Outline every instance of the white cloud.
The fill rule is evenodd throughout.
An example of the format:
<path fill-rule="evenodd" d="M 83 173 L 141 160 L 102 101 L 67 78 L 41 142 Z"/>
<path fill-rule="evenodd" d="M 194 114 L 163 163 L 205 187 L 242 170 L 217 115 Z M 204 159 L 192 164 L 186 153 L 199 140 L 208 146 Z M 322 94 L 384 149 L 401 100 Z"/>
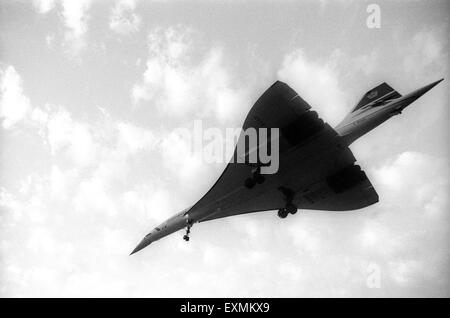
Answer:
<path fill-rule="evenodd" d="M 394 158 L 388 160 L 379 167 L 374 169 L 373 176 L 373 182 L 380 196 L 378 207 L 379 212 L 376 219 L 366 221 L 361 234 L 361 242 L 374 253 L 384 257 L 388 262 L 387 274 L 397 284 L 416 283 L 434 279 L 440 275 L 444 275 L 446 266 L 449 260 L 445 252 L 445 243 L 448 238 L 448 168 L 445 160 L 418 152 L 403 152 Z"/>
<path fill-rule="evenodd" d="M 34 295 L 38 289 L 41 296 L 58 295 L 55 286 L 59 285 L 66 295 L 80 295 L 86 293 L 85 287 L 90 286 L 89 295 L 100 294 L 103 287 L 103 270 L 112 273 L 121 272 L 121 266 L 115 265 L 128 254 L 141 235 L 137 221 L 142 223 L 163 221 L 173 211 L 175 199 L 154 180 L 143 186 L 130 181 L 125 190 L 119 185 L 129 178 L 132 171 L 130 161 L 155 147 L 155 139 L 151 131 L 128 122 L 116 121 L 109 116 L 102 116 L 99 122 L 89 123 L 78 120 L 63 107 L 53 107 L 48 105 L 44 108 L 35 108 L 30 116 L 37 133 L 48 141 L 51 163 L 48 172 L 29 176 L 21 182 L 18 192 L 0 188 L 0 207 L 2 214 L 0 251 L 2 255 L 10 255 L 2 263 L 3 274 L 7 276 L 2 282 L 1 295 Z M 114 283 L 109 287 L 110 295 L 119 294 L 123 291 L 122 283 Z M 123 222 L 123 212 L 134 216 Z M 131 224 L 132 232 L 124 230 Z M 22 251 L 13 255 L 12 250 Z M 84 168 L 89 163 L 89 169 Z"/>
<path fill-rule="evenodd" d="M 406 261 L 395 261 L 389 263 L 389 271 L 391 276 L 395 281 L 401 285 L 412 283 L 418 276 L 422 275 L 423 271 L 422 265 L 419 261 L 409 260 Z"/>
<path fill-rule="evenodd" d="M 31 108 L 29 99 L 23 92 L 23 81 L 13 66 L 9 66 L 4 69 L 0 69 L 0 86 L 1 90 L 0 101 L 0 118 L 2 121 L 3 128 L 8 129 L 12 127 L 17 123 L 27 116 Z"/>
<path fill-rule="evenodd" d="M 134 12 L 136 5 L 136 0 L 121 0 L 115 4 L 110 17 L 110 21 L 109 25 L 112 30 L 120 34 L 127 35 L 139 31 L 141 23 L 141 18 Z"/>
<path fill-rule="evenodd" d="M 62 11 L 63 16 L 65 25 L 74 37 L 79 37 L 83 35 L 87 30 L 87 12 L 91 4 L 91 0 L 74 1 L 66 0 L 62 0 L 62 6 L 63 10 Z"/>
<path fill-rule="evenodd" d="M 189 29 L 179 26 L 166 29 L 154 29 L 149 36 L 149 57 L 146 63 L 147 67 L 140 82 L 132 88 L 132 97 L 135 103 L 139 104 L 143 101 L 148 101 L 164 114 L 180 118 L 190 114 L 195 114 L 203 117 L 212 115 L 220 121 L 232 120 L 241 114 L 244 105 L 248 104 L 244 91 L 234 86 L 231 76 L 224 64 L 223 50 L 216 48 L 212 48 L 203 55 L 201 60 L 197 62 L 195 58 L 197 52 L 194 51 L 195 33 Z"/>
<path fill-rule="evenodd" d="M 1 252 L 9 256 L 4 267 L 6 295 L 35 295 L 37 289 L 41 295 L 89 296 L 154 295 L 154 289 L 148 289 L 148 280 L 138 279 L 144 275 L 154 283 L 166 282 L 157 292 L 159 296 L 203 295 L 208 294 L 221 296 L 232 295 L 285 296 L 299 295 L 340 296 L 371 295 L 365 284 L 367 263 L 381 264 L 381 284 L 392 289 L 428 285 L 428 279 L 435 279 L 446 263 L 441 258 L 433 259 L 436 248 L 422 252 L 423 237 L 419 228 L 424 225 L 423 219 L 416 219 L 416 227 L 405 226 L 405 215 L 400 213 L 379 214 L 371 221 L 370 214 L 366 217 L 359 217 L 353 213 L 346 216 L 301 211 L 286 224 L 274 215 L 265 214 L 244 216 L 198 225 L 189 244 L 182 242 L 180 233 L 167 238 L 131 260 L 124 256 L 143 235 L 142 224 L 156 224 L 172 214 L 177 198 L 157 180 L 146 185 L 132 187 L 123 192 L 115 192 L 109 187 L 112 182 L 96 172 L 87 178 L 56 166 L 52 168 L 50 184 L 36 178 L 33 182 L 42 183 L 43 188 L 33 187 L 26 197 L 35 197 L 33 201 L 24 200 L 3 190 L 0 195 L 0 202 L 9 217 L 12 212 L 23 211 L 21 220 L 8 220 L 8 230 L 1 233 L 6 236 Z M 168 276 L 160 277 L 175 259 L 171 255 L 181 254 L 186 261 Z M 419 165 L 421 155 L 404 155 L 400 162 L 410 162 L 410 168 Z M 434 239 L 436 232 L 424 238 L 427 244 L 443 245 Z M 175 290 L 171 289 L 172 281 L 183 281 L 186 286 Z M 22 247 L 20 255 L 7 252 Z M 155 264 L 147 262 L 149 258 L 161 259 Z M 51 199 L 45 195 L 57 191 Z M 32 211 L 40 217 L 34 217 L 26 211 Z M 424 253 L 430 254 L 429 260 L 424 260 Z M 42 288 L 43 280 L 50 284 Z M 14 236 L 9 231 L 19 231 Z M 382 204 L 376 210 L 385 209 Z M 223 232 L 224 224 L 229 228 Z"/>
<path fill-rule="evenodd" d="M 446 144 L 434 133 L 440 122 L 423 131 L 423 139 L 432 138 L 436 143 L 425 145 L 403 134 L 386 134 L 397 143 L 379 143 L 367 151 L 374 165 L 363 164 L 380 197 L 380 202 L 366 209 L 344 213 L 301 211 L 285 220 L 278 219 L 275 211 L 245 215 L 196 225 L 189 243 L 182 241 L 182 231 L 165 238 L 132 257 L 127 255 L 144 235 L 160 222 L 200 198 L 221 172 L 202 163 L 197 154 L 191 154 L 187 141 L 167 133 L 171 125 L 186 126 L 195 115 L 221 124 L 246 113 L 251 105 L 243 88 L 252 92 L 257 80 L 261 92 L 276 75 L 269 73 L 279 62 L 272 37 L 249 37 L 244 33 L 235 35 L 249 47 L 225 47 L 231 43 L 213 30 L 205 31 L 205 38 L 224 41 L 217 47 L 205 42 L 202 34 L 173 27 L 151 32 L 150 38 L 136 38 L 136 42 L 147 42 L 149 49 L 138 68 L 146 72 L 135 87 L 138 107 L 127 111 L 119 98 L 111 104 L 112 116 L 107 112 L 108 107 L 96 109 L 96 102 L 65 108 L 64 101 L 69 97 L 74 104 L 74 88 L 88 87 L 88 96 L 81 92 L 80 99 L 111 100 L 123 92 L 106 89 L 115 80 L 105 68 L 114 68 L 125 75 L 120 81 L 124 87 L 131 87 L 128 70 L 121 69 L 116 59 L 135 52 L 135 46 L 121 52 L 89 57 L 90 64 L 76 68 L 57 62 L 58 70 L 16 67 L 34 81 L 24 83 L 24 90 L 37 99 L 25 103 L 27 109 L 12 126 L 18 130 L 6 132 L 1 141 L 9 160 L 2 161 L 0 196 L 0 253 L 1 273 L 0 296 L 127 296 L 186 297 L 222 296 L 274 297 L 285 296 L 405 296 L 448 295 L 448 171 L 446 158 L 438 159 L 424 152 L 436 145 Z M 346 91 L 355 89 L 354 80 L 346 82 L 344 72 L 349 66 L 348 76 L 374 74 L 378 62 L 394 74 L 401 73 L 403 65 L 383 57 L 370 37 L 362 40 L 373 43 L 374 53 L 359 56 L 334 53 L 330 56 L 312 56 L 306 51 L 287 54 L 280 74 L 323 116 L 328 112 L 332 122 L 340 117 L 327 108 L 329 86 L 334 100 L 330 108 L 339 107 L 347 100 Z M 112 4 L 102 3 L 95 12 L 95 21 L 86 19 L 89 10 L 83 11 L 79 27 L 64 26 L 63 32 L 78 34 L 76 38 L 87 39 L 91 34 L 87 31 L 98 23 L 108 31 Z M 366 285 L 367 264 L 377 264 L 381 270 L 381 290 L 368 289 Z M 60 35 L 57 24 L 51 31 L 35 28 L 40 35 L 55 34 L 50 43 L 55 49 Z M 64 78 L 50 76 L 54 72 L 72 72 L 73 85 L 59 85 Z M 45 59 L 49 57 L 28 47 L 23 58 Z M 264 62 L 259 65 L 254 56 L 245 61 L 247 49 L 253 47 Z M 291 67 L 313 74 L 300 83 Z M 56 100 L 61 106 L 42 105 L 31 107 L 38 100 Z M 44 91 L 36 83 L 41 76 L 49 80 Z M 395 154 L 384 162 L 380 158 L 380 152 Z M 65 21 L 60 3 L 53 9 Z M 41 50 L 56 58 L 59 50 Z M 275 47 L 285 47 L 289 44 L 280 40 Z M 418 152 L 403 151 L 405 144 Z M 102 32 L 92 33 L 93 42 Z M 308 99 L 301 90 L 311 91 Z M 401 143 L 406 136 L 414 141 Z M 140 15 L 151 12 L 133 10 Z M 158 25 L 160 16 L 150 24 Z M 148 128 L 135 122 L 146 122 Z M 436 116 L 445 117 L 436 109 Z M 262 67 L 266 75 L 260 77 Z"/>
<path fill-rule="evenodd" d="M 403 152 L 390 162 L 389 161 L 383 165 L 374 169 L 374 182 L 380 189 L 380 194 L 392 202 L 403 204 L 414 204 L 428 208 L 428 212 L 432 214 L 437 213 L 433 208 L 439 206 L 438 202 L 445 203 L 441 196 L 445 197 L 445 190 L 448 186 L 447 176 L 448 174 L 448 169 L 441 159 L 435 158 L 429 155 L 417 152 Z M 398 202 L 397 198 L 403 198 L 404 202 Z"/>
<path fill-rule="evenodd" d="M 65 29 L 64 36 L 64 42 L 68 56 L 74 58 L 85 48 L 86 44 L 85 36 L 88 29 L 88 22 L 89 18 L 88 13 L 92 3 L 92 0 L 79 0 L 75 1 L 69 0 L 62 0 L 58 1 L 54 0 L 33 0 L 33 5 L 36 11 L 41 14 L 46 14 L 56 8 L 56 4 L 58 3 L 60 8 L 60 12 Z M 47 35 L 45 39 L 48 46 L 51 47 L 54 40 L 54 35 Z M 125 5 L 127 8 L 129 5 Z"/>
<path fill-rule="evenodd" d="M 54 0 L 32 0 L 33 6 L 34 6 L 38 13 L 44 14 L 47 13 L 52 10 L 55 6 L 56 1 Z"/>
<path fill-rule="evenodd" d="M 44 138 L 49 147 L 50 152 L 52 156 L 57 156 L 61 155 L 65 160 L 78 168 L 96 165 L 98 164 L 105 172 L 110 169 L 115 169 L 118 167 L 112 167 L 118 162 L 124 162 L 129 157 L 147 150 L 153 149 L 157 144 L 157 139 L 151 131 L 127 122 L 115 121 L 107 115 L 104 123 L 100 122 L 92 124 L 73 119 L 71 113 L 61 106 L 56 107 L 47 104 L 45 110 L 37 107 L 32 110 L 30 118 L 35 123 L 39 130 L 39 134 Z M 108 161 L 97 161 L 103 159 L 107 157 Z"/>
<path fill-rule="evenodd" d="M 78 176 L 78 171 L 75 169 L 70 169 L 63 171 L 56 165 L 52 165 L 49 179 L 50 195 L 52 199 L 63 201 L 63 202 L 67 200 L 70 193 L 74 186 L 74 180 L 76 180 Z"/>
<path fill-rule="evenodd" d="M 88 29 L 88 11 L 91 5 L 92 0 L 81 0 L 77 1 L 67 0 L 62 0 L 62 15 L 65 27 L 66 27 L 65 38 L 66 43 L 68 46 L 68 53 L 72 56 L 76 56 L 85 46 L 85 40 L 84 36 Z"/>
<path fill-rule="evenodd" d="M 285 56 L 281 68 L 278 72 L 278 77 L 292 87 L 312 108 L 318 112 L 319 116 L 331 124 L 337 124 L 344 116 L 348 112 L 347 101 L 347 97 L 344 90 L 339 84 L 339 74 L 336 68 L 334 61 L 326 62 L 307 58 L 303 50 L 298 49 Z"/>
<path fill-rule="evenodd" d="M 129 155 L 133 155 L 137 153 L 146 149 L 150 149 L 154 147 L 157 143 L 157 139 L 154 135 L 150 130 L 139 127 L 129 123 L 123 122 L 117 122 L 117 129 L 119 134 L 117 147 L 119 152 L 123 154 Z"/>
<path fill-rule="evenodd" d="M 92 219 L 102 216 L 106 218 L 113 216 L 117 214 L 117 208 L 115 204 L 112 195 L 108 190 L 108 184 L 106 180 L 98 177 L 95 173 L 92 177 L 86 180 L 80 180 L 81 182 L 74 198 L 74 203 L 75 209 L 80 215 Z"/>
<path fill-rule="evenodd" d="M 299 227 L 298 225 L 296 226 L 291 226 L 288 228 L 289 232 L 293 239 L 293 244 L 299 248 L 297 251 L 306 253 L 311 256 L 315 255 L 316 253 L 320 252 L 320 241 L 318 233 L 315 233 L 315 229 L 307 229 L 304 225 Z"/>
<path fill-rule="evenodd" d="M 47 36 L 46 34 L 45 40 L 48 47 L 51 48 L 53 47 L 53 43 L 55 39 L 55 36 L 53 35 L 48 34 Z"/>
<path fill-rule="evenodd" d="M 49 115 L 47 127 L 49 144 L 52 155 L 55 155 L 61 152 L 65 154 L 68 159 L 81 166 L 85 166 L 94 162 L 96 158 L 96 153 L 98 146 L 95 142 L 90 128 L 88 125 L 74 121 L 71 116 L 70 113 L 62 108 Z"/>
<path fill-rule="evenodd" d="M 211 266 L 224 266 L 226 262 L 229 262 L 229 259 L 226 258 L 226 251 L 225 251 L 221 248 L 213 245 L 209 243 L 204 244 L 203 261 L 206 265 Z"/>
<path fill-rule="evenodd" d="M 193 147 L 193 142 L 189 136 L 181 134 L 176 130 L 166 134 L 163 134 L 159 146 L 162 162 L 167 171 L 172 173 L 179 180 L 184 184 L 188 183 L 192 180 L 195 179 L 199 180 L 199 187 L 210 182 L 209 176 L 214 175 L 212 172 L 212 167 L 206 165 L 202 158 L 202 152 L 197 152 Z"/>
<path fill-rule="evenodd" d="M 365 54 L 358 56 L 357 56 L 353 59 L 351 59 L 352 63 L 351 63 L 355 70 L 361 70 L 366 76 L 371 75 L 376 71 L 379 66 L 378 59 L 379 59 L 379 55 L 374 49 L 371 53 Z"/>
<path fill-rule="evenodd" d="M 436 73 L 444 74 L 442 73 L 447 67 L 448 53 L 446 53 L 444 47 L 447 40 L 447 33 L 442 34 L 439 30 L 422 30 L 415 34 L 406 46 L 401 48 L 403 56 L 403 66 L 407 75 L 422 79 L 429 74 L 433 75 Z"/>
<path fill-rule="evenodd" d="M 51 156 L 56 157 L 61 156 L 65 161 L 78 168 L 92 166 L 98 163 L 98 160 L 109 154 L 111 160 L 107 162 L 102 161 L 100 164 L 105 174 L 109 169 L 116 170 L 118 162 L 125 162 L 128 157 L 153 148 L 157 145 L 157 139 L 150 130 L 139 127 L 127 122 L 114 121 L 109 115 L 105 116 L 106 127 L 95 127 L 88 123 L 73 119 L 71 113 L 61 106 L 53 106 L 47 103 L 44 108 L 38 107 L 32 108 L 29 98 L 23 92 L 23 87 L 22 79 L 13 66 L 9 66 L 0 72 L 1 93 L 0 98 L 0 116 L 3 128 L 8 129 L 25 120 L 30 126 L 36 128 L 38 134 L 49 148 Z M 109 148 L 105 145 L 115 144 L 115 148 Z"/>

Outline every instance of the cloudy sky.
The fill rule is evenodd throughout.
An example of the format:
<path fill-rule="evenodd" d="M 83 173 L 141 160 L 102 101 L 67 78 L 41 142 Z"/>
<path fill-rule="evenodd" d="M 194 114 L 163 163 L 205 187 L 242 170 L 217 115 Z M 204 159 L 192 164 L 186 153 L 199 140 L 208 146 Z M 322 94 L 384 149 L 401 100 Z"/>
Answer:
<path fill-rule="evenodd" d="M 450 296 L 449 219 L 448 193 L 449 47 L 449 1 L 376 1 L 381 10 L 381 28 L 369 29 L 366 24 L 368 2 L 356 1 L 136 1 L 0 0 L 0 296 L 204 296 L 287 296 Z M 380 203 L 359 211 L 341 213 L 304 211 L 281 221 L 274 212 L 257 213 L 195 225 L 189 243 L 183 242 L 181 231 L 154 244 L 139 253 L 127 256 L 144 235 L 166 218 L 197 201 L 215 181 L 227 163 L 205 164 L 173 130 L 182 127 L 191 129 L 194 121 L 201 119 L 205 127 L 240 127 L 254 100 L 277 79 L 287 82 L 329 123 L 335 126 L 367 90 L 385 81 L 403 94 L 443 77 L 447 79 L 393 119 L 353 144 L 351 148 L 380 195 Z"/>

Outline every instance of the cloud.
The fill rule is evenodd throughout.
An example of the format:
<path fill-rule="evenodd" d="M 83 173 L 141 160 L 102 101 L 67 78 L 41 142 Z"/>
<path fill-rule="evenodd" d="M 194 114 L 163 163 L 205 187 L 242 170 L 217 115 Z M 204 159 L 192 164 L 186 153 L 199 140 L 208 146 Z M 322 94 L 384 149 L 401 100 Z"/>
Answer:
<path fill-rule="evenodd" d="M 203 165 L 201 153 L 194 153 L 192 150 L 192 140 L 185 135 L 181 134 L 176 131 L 173 131 L 164 136 L 161 142 L 161 152 L 164 163 L 169 171 L 171 171 L 182 179 L 187 181 L 191 177 L 197 172 L 200 171 Z"/>
<path fill-rule="evenodd" d="M 38 13 L 45 14 L 52 10 L 55 6 L 56 1 L 54 0 L 33 0 L 32 3 Z"/>
<path fill-rule="evenodd" d="M 379 212 L 375 219 L 367 220 L 362 232 L 362 242 L 374 252 L 384 256 L 388 263 L 385 269 L 392 280 L 400 285 L 407 284 L 427 285 L 437 277 L 445 275 L 446 267 L 450 261 L 445 251 L 449 233 L 447 226 L 449 218 L 447 213 L 448 201 L 448 168 L 445 160 L 422 153 L 408 151 L 400 154 L 394 158 L 389 159 L 372 172 L 374 184 L 380 195 Z"/>
<path fill-rule="evenodd" d="M 62 15 L 64 24 L 66 29 L 65 34 L 65 40 L 68 47 L 68 53 L 72 56 L 76 56 L 85 46 L 85 40 L 84 36 L 88 29 L 88 14 L 87 14 L 92 2 L 91 0 L 84 0 L 76 1 L 66 0 L 62 0 Z"/>
<path fill-rule="evenodd" d="M 62 0 L 62 12 L 64 19 L 64 23 L 69 32 L 72 36 L 76 38 L 82 36 L 87 30 L 87 12 L 91 4 L 91 0 L 74 1 L 66 0 Z"/>
<path fill-rule="evenodd" d="M 127 155 L 133 155 L 141 151 L 151 148 L 156 145 L 157 141 L 155 136 L 150 130 L 140 127 L 134 125 L 130 123 L 124 122 L 118 122 L 117 127 L 119 135 L 118 138 L 118 152 Z"/>
<path fill-rule="evenodd" d="M 123 35 L 127 35 L 138 31 L 141 24 L 141 18 L 134 12 L 136 5 L 136 1 L 132 0 L 122 0 L 117 2 L 111 13 L 109 25 L 113 31 Z"/>
<path fill-rule="evenodd" d="M 348 111 L 347 102 L 348 99 L 344 90 L 340 85 L 340 75 L 333 60 L 325 62 L 308 58 L 302 49 L 298 49 L 284 56 L 282 65 L 277 74 L 280 80 L 287 82 L 316 112 L 325 120 L 333 125 L 338 123 Z"/>
<path fill-rule="evenodd" d="M 22 76 L 33 77 L 36 81 L 20 83 L 16 100 L 27 100 L 25 109 L 0 140 L 9 160 L 2 160 L 0 195 L 0 295 L 5 296 L 107 296 L 203 297 L 207 295 L 220 297 L 365 296 L 411 296 L 448 295 L 448 170 L 446 158 L 439 158 L 424 152 L 434 146 L 413 142 L 400 144 L 403 134 L 395 134 L 390 143 L 374 143 L 378 148 L 366 149 L 374 165 L 364 163 L 365 169 L 380 196 L 380 203 L 362 210 L 340 213 L 316 211 L 300 211 L 284 220 L 278 218 L 275 211 L 245 215 L 195 225 L 189 244 L 182 240 L 183 232 L 177 232 L 129 258 L 129 253 L 145 234 L 164 219 L 199 199 L 220 174 L 222 168 L 202 163 L 197 153 L 191 153 L 189 141 L 171 133 L 172 126 L 189 127 L 192 118 L 200 117 L 208 121 L 208 126 L 227 124 L 246 113 L 251 104 L 248 100 L 248 91 L 254 91 L 254 101 L 276 75 L 270 73 L 279 58 L 272 41 L 248 43 L 263 61 L 260 65 L 253 56 L 245 60 L 248 52 L 245 47 L 227 47 L 227 41 L 210 43 L 204 39 L 217 39 L 214 29 L 203 33 L 179 26 L 151 30 L 148 39 L 143 31 L 132 34 L 148 48 L 139 67 L 142 71 L 136 82 L 130 82 L 129 71 L 122 69 L 116 58 L 133 53 L 132 49 L 105 55 L 101 62 L 91 55 L 88 69 L 66 67 L 63 59 L 57 72 L 73 71 L 74 86 L 56 85 L 46 74 L 48 91 L 32 87 L 46 69 L 24 69 Z M 313 56 L 306 50 L 296 50 L 286 55 L 279 73 L 322 115 L 338 121 L 349 92 L 356 87 L 345 82 L 345 69 L 349 74 L 372 75 L 381 60 L 392 73 L 401 73 L 403 64 L 392 63 L 375 50 L 359 57 L 352 51 L 347 55 L 336 50 L 331 55 Z M 125 87 L 135 87 L 135 107 L 127 110 L 119 98 L 99 111 L 84 98 L 117 97 L 123 91 L 111 92 L 109 67 L 116 68 Z M 106 11 L 95 11 L 95 21 L 87 19 L 91 9 L 84 10 L 77 21 L 85 27 L 70 27 L 64 24 L 63 33 L 72 32 L 86 41 L 95 23 L 101 23 L 112 39 L 109 26 L 116 3 L 101 4 Z M 381 269 L 381 288 L 377 290 L 366 287 L 367 269 L 372 263 Z M 87 97 L 81 91 L 79 106 L 73 98 L 75 87 L 89 87 Z M 136 9 L 124 12 L 123 17 L 132 23 L 134 13 L 145 16 Z M 29 48 L 24 53 L 39 59 L 47 57 Z M 52 10 L 65 22 L 59 1 Z M 438 122 L 422 132 L 425 140 L 427 131 L 434 133 Z M 49 99 L 58 101 L 57 105 L 43 102 L 37 106 L 36 101 Z M 65 98 L 70 98 L 71 110 L 64 103 Z M 380 151 L 392 157 L 381 160 Z M 92 40 L 104 32 L 94 32 Z M 38 99 L 30 101 L 23 93 Z M 50 76 L 55 82 L 62 79 Z"/>
<path fill-rule="evenodd" d="M 425 269 L 423 268 L 421 263 L 417 261 L 407 260 L 409 261 L 398 261 L 390 262 L 388 267 L 390 274 L 394 281 L 400 284 L 400 285 L 411 284 L 419 274 L 421 276 Z"/>
<path fill-rule="evenodd" d="M 446 72 L 448 55 L 445 51 L 445 47 L 447 42 L 447 37 L 446 33 L 439 30 L 430 29 L 426 29 L 420 31 L 414 35 L 411 41 L 405 46 L 400 49 L 403 54 L 403 66 L 404 70 L 409 76 L 413 76 L 415 79 L 422 78 L 426 75 L 442 74 Z"/>
<path fill-rule="evenodd" d="M 157 136 L 149 129 L 137 126 L 129 122 L 113 120 L 107 111 L 102 107 L 102 119 L 93 123 L 84 122 L 73 118 L 72 114 L 64 107 L 47 104 L 43 107 L 31 107 L 29 100 L 22 92 L 22 79 L 12 66 L 6 68 L 2 79 L 2 113 L 4 127 L 10 128 L 21 121 L 27 122 L 27 129 L 33 129 L 43 141 L 43 145 L 48 148 L 49 156 L 59 164 L 50 167 L 48 192 L 53 200 L 69 200 L 68 193 L 76 193 L 74 206 L 81 212 L 109 207 L 109 211 L 116 211 L 107 190 L 111 184 L 121 185 L 131 172 L 130 158 L 138 159 L 140 155 L 158 149 L 165 169 L 177 178 L 185 182 L 201 171 L 202 176 L 207 175 L 209 169 L 200 169 L 202 165 L 183 143 L 178 144 L 171 138 L 172 134 Z M 172 206 L 169 202 L 177 202 L 168 195 L 167 191 L 160 188 L 146 187 L 136 189 L 141 197 L 146 199 L 141 201 L 142 206 L 146 207 L 144 215 L 151 212 L 149 219 L 160 222 L 179 206 Z M 87 167 L 92 178 L 82 181 L 80 178 Z M 193 160 L 180 160 L 180 155 L 189 157 Z M 78 181 L 80 187 L 77 194 L 77 187 L 73 188 Z"/>
<path fill-rule="evenodd" d="M 443 208 L 445 205 L 438 207 L 434 205 L 438 202 L 445 203 L 442 199 L 446 197 L 445 193 L 448 186 L 447 178 L 448 170 L 442 159 L 438 159 L 426 154 L 415 152 L 403 152 L 393 160 L 373 170 L 374 180 L 380 189 L 380 193 L 392 202 L 409 205 L 411 204 L 428 208 L 420 212 L 429 212 L 431 215 L 435 213 L 443 213 Z M 405 200 L 399 203 L 396 197 L 401 197 Z M 431 211 L 433 206 L 437 208 L 437 211 Z"/>
<path fill-rule="evenodd" d="M 371 75 L 375 72 L 376 72 L 378 67 L 379 67 L 379 54 L 375 51 L 377 50 L 374 50 L 370 53 L 357 56 L 353 59 L 352 58 L 352 63 L 351 63 L 355 70 L 359 70 L 363 72 L 366 76 Z"/>
<path fill-rule="evenodd" d="M 0 118 L 2 121 L 2 128 L 9 129 L 11 128 L 25 117 L 29 112 L 31 108 L 30 100 L 23 92 L 23 83 L 21 78 L 13 66 L 8 66 L 4 69 L 0 68 L 0 85 L 1 89 L 0 102 Z"/>
<path fill-rule="evenodd" d="M 96 152 L 97 146 L 94 141 L 92 132 L 88 125 L 77 122 L 73 120 L 69 112 L 60 106 L 57 110 L 47 115 L 47 122 L 43 122 L 46 124 L 48 142 L 52 156 L 54 156 L 63 152 L 67 160 L 73 161 L 76 165 L 85 166 L 95 161 L 96 157 Z"/>
<path fill-rule="evenodd" d="M 64 37 L 64 44 L 66 47 L 66 52 L 70 58 L 74 58 L 85 48 L 86 44 L 85 36 L 88 29 L 88 18 L 89 20 L 88 12 L 92 4 L 92 0 L 78 0 L 80 1 L 62 0 L 58 1 L 54 0 L 33 0 L 33 5 L 36 11 L 41 14 L 46 14 L 55 9 L 57 2 L 60 6 L 60 15 L 65 28 Z M 46 35 L 46 44 L 50 47 L 54 39 L 53 35 Z M 126 7 L 130 5 L 125 5 Z"/>
<path fill-rule="evenodd" d="M 0 294 L 30 296 L 36 294 L 38 289 L 41 296 L 58 295 L 55 287 L 59 285 L 66 295 L 80 295 L 86 293 L 85 287 L 90 286 L 90 295 L 101 294 L 103 277 L 100 273 L 106 270 L 111 274 L 119 269 L 112 265 L 110 260 L 118 255 L 120 259 L 129 252 L 140 235 L 138 223 L 157 222 L 167 217 L 174 208 L 172 204 L 178 200 L 169 196 L 167 190 L 158 184 L 157 180 L 143 184 L 133 179 L 138 171 L 130 163 L 154 149 L 155 139 L 151 131 L 128 122 L 114 120 L 106 111 L 101 117 L 90 123 L 78 120 L 65 107 L 48 105 L 44 108 L 36 108 L 31 111 L 28 118 L 33 125 L 27 127 L 29 133 L 35 133 L 46 140 L 50 159 L 47 170 L 34 173 L 23 180 L 18 180 L 19 190 L 0 188 L 0 208 L 2 212 L 0 254 L 10 256 L 2 259 L 2 285 Z M 119 293 L 124 287 L 120 284 L 111 284 L 110 294 Z M 124 212 L 134 216 L 122 223 Z M 137 233 L 136 237 L 127 237 L 131 232 Z M 98 258 L 97 265 L 89 261 Z M 129 226 L 134 229 L 130 232 L 125 230 Z M 13 249 L 21 253 L 11 253 Z"/>
<path fill-rule="evenodd" d="M 214 47 L 202 54 L 201 61 L 196 61 L 199 52 L 194 51 L 198 44 L 193 30 L 179 26 L 163 29 L 156 29 L 151 32 L 148 38 L 149 48 L 149 57 L 146 63 L 146 68 L 141 81 L 132 88 L 132 98 L 135 104 L 139 105 L 144 101 L 150 102 L 150 104 L 164 114 L 172 117 L 181 118 L 187 115 L 195 115 L 203 118 L 212 116 L 221 122 L 229 121 L 241 115 L 242 105 L 248 104 L 244 91 L 233 85 L 233 78 L 224 65 L 224 53 L 222 49 Z"/>
<path fill-rule="evenodd" d="M 305 295 L 328 296 L 370 296 L 377 291 L 366 287 L 366 272 L 368 264 L 376 264 L 380 269 L 383 295 L 398 294 L 421 287 L 411 295 L 429 294 L 428 286 L 445 272 L 447 262 L 440 232 L 428 232 L 424 237 L 423 228 L 428 228 L 425 214 L 419 219 L 409 205 L 406 211 L 390 210 L 390 205 L 379 205 L 377 215 L 367 211 L 362 214 L 339 214 L 302 211 L 292 217 L 288 225 L 274 214 L 262 213 L 197 225 L 193 234 L 193 242 L 186 246 L 178 233 L 159 242 L 131 260 L 125 256 L 130 249 L 130 242 L 137 242 L 143 234 L 138 230 L 142 223 L 157 223 L 173 213 L 175 196 L 159 182 L 131 186 L 124 191 L 116 191 L 110 187 L 112 182 L 96 171 L 88 176 L 53 165 L 49 179 L 45 177 L 31 180 L 24 198 L 3 189 L 0 193 L 0 203 L 8 222 L 2 222 L 2 255 L 9 255 L 4 260 L 3 295 L 34 296 L 38 289 L 41 296 L 61 295 L 68 296 L 132 296 L 171 296 L 212 294 L 218 296 L 237 295 L 280 296 Z M 388 169 L 420 168 L 425 157 L 421 154 L 409 152 L 382 165 Z M 408 192 L 411 187 L 406 180 L 403 187 L 388 186 L 390 190 Z M 165 276 L 166 271 L 180 257 L 187 260 Z M 148 280 L 161 287 L 148 289 Z M 414 210 L 421 207 L 421 202 L 413 201 Z M 161 260 L 154 263 L 148 262 L 148 257 Z M 175 282 L 182 282 L 177 289 L 171 288 Z M 17 212 L 22 212 L 20 218 L 13 219 Z M 112 149 L 120 147 L 118 141 Z M 425 249 L 425 244 L 435 248 Z M 22 253 L 10 253 L 18 249 Z M 149 279 L 142 280 L 143 275 Z"/>

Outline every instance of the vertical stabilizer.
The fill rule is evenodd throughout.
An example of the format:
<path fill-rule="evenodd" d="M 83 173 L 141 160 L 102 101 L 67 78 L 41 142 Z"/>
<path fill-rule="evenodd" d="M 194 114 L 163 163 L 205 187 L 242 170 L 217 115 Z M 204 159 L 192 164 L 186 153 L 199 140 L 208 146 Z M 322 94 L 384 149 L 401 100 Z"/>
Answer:
<path fill-rule="evenodd" d="M 357 104 L 352 111 L 353 112 L 371 107 L 375 107 L 383 105 L 389 101 L 403 96 L 400 94 L 385 82 L 381 84 L 365 93 L 361 100 Z"/>

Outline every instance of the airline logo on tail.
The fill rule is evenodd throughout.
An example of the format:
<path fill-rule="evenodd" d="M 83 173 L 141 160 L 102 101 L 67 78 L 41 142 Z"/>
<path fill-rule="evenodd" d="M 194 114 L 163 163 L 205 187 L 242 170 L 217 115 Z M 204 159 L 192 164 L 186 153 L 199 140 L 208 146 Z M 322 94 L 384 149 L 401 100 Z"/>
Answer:
<path fill-rule="evenodd" d="M 378 97 L 378 92 L 375 90 L 371 91 L 367 96 L 367 98 L 372 99 L 376 97 L 377 95 Z"/>
<path fill-rule="evenodd" d="M 369 107 L 376 107 L 385 104 L 387 101 L 398 98 L 402 96 L 390 86 L 385 82 L 370 90 L 365 94 L 352 111 L 352 113 L 362 108 Z"/>

